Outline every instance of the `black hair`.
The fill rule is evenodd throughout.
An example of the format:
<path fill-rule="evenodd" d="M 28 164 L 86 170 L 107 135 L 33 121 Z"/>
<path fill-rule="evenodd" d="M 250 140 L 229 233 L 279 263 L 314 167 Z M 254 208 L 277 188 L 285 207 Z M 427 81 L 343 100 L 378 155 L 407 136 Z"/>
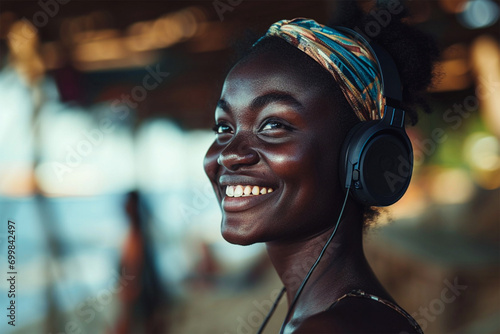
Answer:
<path fill-rule="evenodd" d="M 402 21 L 409 15 L 404 9 L 397 14 L 391 14 L 389 23 L 380 29 L 379 33 L 369 37 L 369 42 L 374 41 L 388 52 L 393 59 L 398 70 L 403 88 L 403 99 L 401 107 L 405 110 L 408 116 L 407 121 L 413 125 L 418 121 L 418 109 L 430 113 L 430 109 L 423 98 L 435 75 L 434 68 L 439 56 L 439 51 L 432 37 Z M 246 62 L 256 55 L 268 52 L 277 53 L 288 62 L 301 65 L 294 67 L 300 72 L 308 74 L 302 76 L 306 81 L 306 86 L 314 86 L 327 90 L 327 94 L 338 111 L 338 122 L 336 128 L 344 137 L 351 128 L 360 121 L 355 114 L 331 74 L 309 56 L 282 39 L 272 36 L 263 38 L 256 44 L 238 56 L 238 63 Z M 337 19 L 329 22 L 328 26 L 344 26 L 360 32 L 374 22 L 373 15 L 366 15 L 354 2 L 342 1 L 342 6 L 336 14 Z M 367 227 L 379 216 L 379 210 L 373 207 L 362 206 L 363 218 L 363 226 Z M 390 13 L 383 3 L 369 9 L 369 13 L 384 11 Z M 247 45 L 251 39 L 246 40 Z"/>
<path fill-rule="evenodd" d="M 425 94 L 437 75 L 436 64 L 440 54 L 437 44 L 432 36 L 407 23 L 410 17 L 408 10 L 398 1 L 385 1 L 379 0 L 376 5 L 363 11 L 356 5 L 349 1 L 341 1 L 335 16 L 327 25 L 332 26 L 343 26 L 354 30 L 362 34 L 371 42 L 375 42 L 386 50 L 392 57 L 398 70 L 403 88 L 403 108 L 409 117 L 409 122 L 414 126 L 418 121 L 418 111 L 432 112 L 425 100 Z M 384 15 L 386 22 L 383 27 L 374 17 Z M 370 29 L 378 26 L 378 30 Z"/>

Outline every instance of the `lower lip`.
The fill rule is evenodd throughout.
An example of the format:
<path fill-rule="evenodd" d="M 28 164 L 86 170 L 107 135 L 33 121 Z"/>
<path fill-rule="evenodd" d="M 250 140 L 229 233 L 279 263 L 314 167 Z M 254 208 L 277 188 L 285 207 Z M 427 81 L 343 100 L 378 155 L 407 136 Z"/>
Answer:
<path fill-rule="evenodd" d="M 229 212 L 239 212 L 248 210 L 264 202 L 269 200 L 271 196 L 277 192 L 276 191 L 267 194 L 250 196 L 234 197 L 224 196 L 222 203 L 222 207 L 224 211 Z"/>

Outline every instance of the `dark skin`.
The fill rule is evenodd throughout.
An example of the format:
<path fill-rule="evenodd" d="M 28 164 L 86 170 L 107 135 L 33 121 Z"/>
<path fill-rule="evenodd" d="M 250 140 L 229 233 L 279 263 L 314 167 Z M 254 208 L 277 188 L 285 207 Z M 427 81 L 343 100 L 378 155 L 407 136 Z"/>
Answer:
<path fill-rule="evenodd" d="M 287 290 L 287 299 L 290 304 L 300 284 L 333 230 L 345 196 L 338 179 L 338 154 L 347 130 L 339 124 L 338 113 L 345 112 L 338 101 L 333 100 L 327 89 L 311 84 L 305 85 L 307 75 L 278 55 L 265 51 L 237 64 L 227 76 L 216 112 L 216 138 L 206 155 L 204 163 L 205 170 L 214 188 L 222 210 L 222 235 L 229 242 L 244 245 L 265 241 L 270 259 Z M 366 299 L 346 298 L 329 310 L 330 305 L 341 296 L 354 289 L 360 289 L 388 300 L 393 301 L 375 277 L 364 256 L 362 244 L 362 215 L 358 205 L 349 200 L 335 238 L 309 280 L 296 305 L 291 319 L 287 319 L 286 333 L 388 333 L 415 332 L 406 319 L 383 304 Z M 224 193 L 227 185 L 254 185 L 273 189 L 273 193 L 246 197 L 230 198 Z"/>

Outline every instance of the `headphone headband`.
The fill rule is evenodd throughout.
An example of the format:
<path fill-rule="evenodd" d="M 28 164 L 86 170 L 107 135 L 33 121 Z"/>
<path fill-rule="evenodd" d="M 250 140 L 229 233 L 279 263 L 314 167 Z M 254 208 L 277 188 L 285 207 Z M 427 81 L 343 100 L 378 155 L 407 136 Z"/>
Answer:
<path fill-rule="evenodd" d="M 383 95 L 386 100 L 386 104 L 392 105 L 401 103 L 402 99 L 402 86 L 398 71 L 393 59 L 388 53 L 388 52 L 375 42 L 368 42 L 362 35 L 351 29 L 343 27 L 335 27 L 335 29 L 346 32 L 351 34 L 364 43 L 373 55 L 378 65 L 382 81 L 382 87 Z"/>

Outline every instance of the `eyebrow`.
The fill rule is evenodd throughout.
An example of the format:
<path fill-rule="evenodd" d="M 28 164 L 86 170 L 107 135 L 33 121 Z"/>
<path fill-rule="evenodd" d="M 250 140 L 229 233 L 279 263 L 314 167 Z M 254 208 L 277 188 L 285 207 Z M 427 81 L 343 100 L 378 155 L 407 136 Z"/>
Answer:
<path fill-rule="evenodd" d="M 284 102 L 298 108 L 303 108 L 303 105 L 296 99 L 291 95 L 287 93 L 281 92 L 272 92 L 259 96 L 253 99 L 249 107 L 253 110 L 260 109 L 271 103 L 278 102 Z M 217 107 L 220 108 L 226 112 L 229 112 L 231 108 L 228 102 L 221 98 L 217 103 Z"/>

